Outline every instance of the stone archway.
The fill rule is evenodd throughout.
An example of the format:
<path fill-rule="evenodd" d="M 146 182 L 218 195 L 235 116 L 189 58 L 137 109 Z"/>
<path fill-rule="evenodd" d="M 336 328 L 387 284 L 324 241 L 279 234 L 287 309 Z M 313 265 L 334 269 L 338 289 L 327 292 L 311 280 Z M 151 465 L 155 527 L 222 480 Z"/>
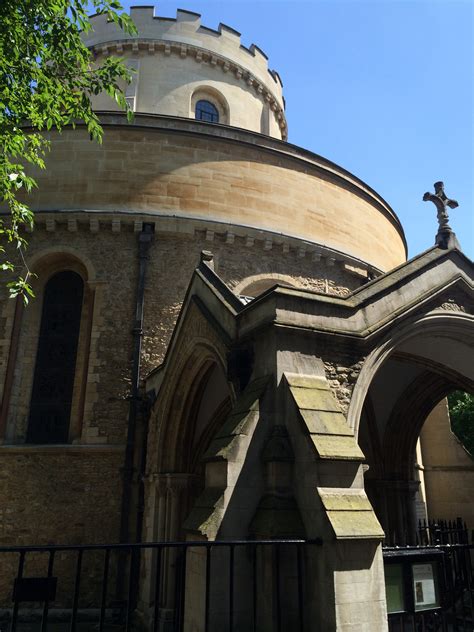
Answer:
<path fill-rule="evenodd" d="M 367 359 L 356 384 L 349 414 L 349 422 L 357 430 L 359 442 L 367 458 L 365 487 L 389 541 L 396 544 L 414 543 L 417 522 L 415 498 L 420 482 L 415 470 L 416 448 L 423 424 L 433 409 L 451 391 L 458 388 L 474 393 L 474 365 L 472 361 L 474 349 L 474 332 L 471 318 L 463 313 L 446 313 L 441 311 L 409 323 L 371 353 Z M 450 519 L 457 516 L 445 516 Z"/>
<path fill-rule="evenodd" d="M 148 519 L 149 528 L 148 535 L 150 539 L 167 541 L 183 539 L 182 525 L 193 502 L 202 489 L 204 473 L 201 460 L 213 434 L 226 417 L 230 409 L 233 395 L 220 358 L 214 349 L 207 345 L 197 344 L 184 357 L 160 393 L 157 401 L 158 407 L 156 413 L 151 415 L 148 469 L 152 479 L 151 483 L 153 488 L 148 495 L 148 504 L 150 512 Z"/>
<path fill-rule="evenodd" d="M 178 364 L 170 374 L 170 380 L 162 386 L 157 401 L 157 407 L 150 417 L 150 435 L 146 500 L 145 540 L 168 542 L 186 540 L 186 535 L 183 524 L 196 499 L 204 487 L 204 470 L 202 459 L 215 431 L 227 416 L 231 408 L 233 395 L 227 379 L 222 361 L 215 349 L 208 344 L 198 343 L 186 351 Z M 155 598 L 154 583 L 159 577 L 160 593 L 159 624 L 164 630 L 174 621 L 176 592 L 176 571 L 178 556 L 176 549 L 164 549 L 159 570 L 155 553 L 147 552 L 144 563 L 145 572 L 140 603 L 140 607 L 145 617 Z"/>

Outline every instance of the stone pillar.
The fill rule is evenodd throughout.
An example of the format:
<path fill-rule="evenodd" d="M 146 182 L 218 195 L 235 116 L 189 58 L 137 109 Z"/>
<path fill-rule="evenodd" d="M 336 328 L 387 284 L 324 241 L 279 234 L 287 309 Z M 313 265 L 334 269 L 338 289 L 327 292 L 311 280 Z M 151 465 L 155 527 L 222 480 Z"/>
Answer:
<path fill-rule="evenodd" d="M 415 545 L 416 543 L 418 527 L 416 504 L 416 496 L 420 486 L 420 481 L 411 480 L 406 482 L 405 500 L 407 512 L 407 526 L 408 544 Z"/>
<path fill-rule="evenodd" d="M 181 534 L 183 515 L 183 510 L 190 487 L 194 481 L 194 475 L 179 473 L 147 474 L 144 481 L 146 489 L 147 509 L 145 528 L 145 540 L 149 542 L 165 542 L 178 541 L 182 539 Z M 149 549 L 143 554 L 142 581 L 140 596 L 139 610 L 145 622 L 151 625 L 155 603 L 156 580 L 159 579 L 159 632 L 166 632 L 173 629 L 175 601 L 177 549 L 162 548 L 160 569 L 157 565 L 158 555 L 156 549 Z"/>
<path fill-rule="evenodd" d="M 161 475 L 162 485 L 164 493 L 160 496 L 159 509 L 159 529 L 160 541 L 170 542 L 182 540 L 181 533 L 183 514 L 183 509 L 190 483 L 193 479 L 192 475 L 184 473 L 167 473 Z M 160 621 L 159 628 L 160 632 L 166 632 L 173 629 L 176 594 L 176 568 L 179 552 L 176 548 L 165 548 L 162 553 L 162 562 L 160 600 Z"/>
<path fill-rule="evenodd" d="M 325 369 L 321 366 L 316 375 L 285 373 L 282 386 L 286 391 L 285 421 L 294 451 L 294 490 L 308 538 L 322 538 L 322 546 L 306 546 L 305 575 L 305 605 L 308 623 L 306 630 L 316 629 L 341 632 L 361 631 L 366 632 L 385 632 L 387 628 L 384 575 L 381 545 L 384 534 L 364 490 L 363 462 L 365 458 L 347 421 L 330 383 L 325 376 Z M 312 366 L 317 369 L 317 364 L 313 361 Z"/>
<path fill-rule="evenodd" d="M 156 542 L 163 541 L 164 534 L 165 505 L 167 486 L 166 478 L 156 474 L 147 474 L 144 478 L 146 505 L 146 511 L 144 535 L 144 542 Z M 157 569 L 157 553 L 155 549 L 146 549 L 142 554 L 141 585 L 138 609 L 144 621 L 151 622 L 153 615 L 155 599 L 155 585 L 157 574 L 160 578 L 160 586 L 162 579 L 162 569 Z"/>
<path fill-rule="evenodd" d="M 387 543 L 394 545 L 403 546 L 416 543 L 417 524 L 416 507 L 416 495 L 421 481 L 391 480 L 381 481 L 385 489 L 388 500 L 388 526 L 390 531 L 387 535 Z"/>

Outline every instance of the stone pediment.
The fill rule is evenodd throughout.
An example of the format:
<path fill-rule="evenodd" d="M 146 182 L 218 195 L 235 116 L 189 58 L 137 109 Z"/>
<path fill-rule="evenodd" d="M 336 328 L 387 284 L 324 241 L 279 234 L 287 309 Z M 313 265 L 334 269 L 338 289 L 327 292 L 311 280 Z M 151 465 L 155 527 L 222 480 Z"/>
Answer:
<path fill-rule="evenodd" d="M 446 289 L 446 291 L 438 296 L 433 300 L 431 305 L 428 303 L 426 307 L 431 307 L 431 310 L 439 310 L 447 312 L 466 314 L 474 315 L 474 299 L 473 292 L 461 282 L 457 282 L 450 287 Z"/>
<path fill-rule="evenodd" d="M 236 318 L 237 311 L 242 305 L 239 300 L 212 270 L 206 264 L 201 263 L 194 273 L 192 278 L 168 347 L 163 364 L 149 374 L 146 379 L 147 391 L 152 390 L 156 392 L 161 385 L 173 380 L 169 378 L 179 369 L 179 358 L 188 356 L 199 342 L 208 344 L 216 349 L 221 349 L 223 353 L 236 337 Z"/>

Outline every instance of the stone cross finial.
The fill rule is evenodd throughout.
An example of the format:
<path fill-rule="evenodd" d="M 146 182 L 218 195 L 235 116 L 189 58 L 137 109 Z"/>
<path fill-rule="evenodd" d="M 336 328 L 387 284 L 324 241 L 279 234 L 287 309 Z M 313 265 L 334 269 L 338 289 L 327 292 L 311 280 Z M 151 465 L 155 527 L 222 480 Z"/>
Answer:
<path fill-rule="evenodd" d="M 449 218 L 446 207 L 454 208 L 458 207 L 458 202 L 447 197 L 444 191 L 444 183 L 440 181 L 435 183 L 434 184 L 435 194 L 433 194 L 426 192 L 423 197 L 423 201 L 430 201 L 434 203 L 437 209 L 437 215 L 439 226 L 439 230 L 443 230 L 447 229 L 451 230 L 448 223 Z"/>
<path fill-rule="evenodd" d="M 435 204 L 437 211 L 437 217 L 439 226 L 437 235 L 436 236 L 436 244 L 447 249 L 453 231 L 449 225 L 449 218 L 447 210 L 447 207 L 453 209 L 459 206 L 457 201 L 448 198 L 444 191 L 444 183 L 440 181 L 435 183 L 434 184 L 435 194 L 426 192 L 423 197 L 423 201 L 430 201 Z"/>

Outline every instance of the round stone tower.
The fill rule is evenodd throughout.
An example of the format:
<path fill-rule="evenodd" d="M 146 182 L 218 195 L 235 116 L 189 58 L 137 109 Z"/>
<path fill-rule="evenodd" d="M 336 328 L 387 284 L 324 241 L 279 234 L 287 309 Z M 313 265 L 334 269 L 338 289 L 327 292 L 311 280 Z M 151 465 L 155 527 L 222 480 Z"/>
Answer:
<path fill-rule="evenodd" d="M 195 118 L 198 101 L 205 101 L 215 108 L 217 122 L 265 134 L 280 139 L 286 139 L 287 131 L 281 80 L 277 73 L 269 69 L 267 56 L 254 44 L 248 49 L 240 43 L 240 33 L 221 23 L 217 31 L 201 25 L 200 15 L 178 9 L 176 20 L 155 16 L 153 7 L 131 7 L 131 15 L 139 34 L 132 37 L 123 32 L 103 14 L 92 18 L 94 31 L 84 39 L 94 52 L 99 63 L 103 56 L 112 54 L 122 56 L 134 73 L 134 79 L 125 90 L 130 107 L 136 112 Z M 114 102 L 105 95 L 95 99 L 96 110 L 116 109 Z"/>
<path fill-rule="evenodd" d="M 0 428 L 0 442 L 14 448 L 3 451 L 14 458 L 5 466 L 11 481 L 26 480 L 24 494 L 14 484 L 6 489 L 4 503 L 25 520 L 12 525 L 26 543 L 55 540 L 49 515 L 60 515 L 66 498 L 69 512 L 63 532 L 71 542 L 97 542 L 119 537 L 122 482 L 125 440 L 130 423 L 131 383 L 155 368 L 163 361 L 190 279 L 203 250 L 212 250 L 215 273 L 245 302 L 277 283 L 342 296 L 406 259 L 406 247 L 402 227 L 392 209 L 374 190 L 341 167 L 317 155 L 286 142 L 287 128 L 279 74 L 269 70 L 266 57 L 258 47 L 243 48 L 238 32 L 221 24 L 217 31 L 202 26 L 197 14 L 179 10 L 176 19 L 158 18 L 150 7 L 135 7 L 130 11 L 139 31 L 136 37 L 126 36 L 102 16 L 92 18 L 94 29 L 85 39 L 97 58 L 111 54 L 123 56 L 136 73 L 126 93 L 135 115 L 132 122 L 103 94 L 95 102 L 104 130 L 103 144 L 92 143 L 84 126 L 48 132 L 52 143 L 46 170 L 33 173 L 39 186 L 27 199 L 35 213 L 35 228 L 28 238 L 27 262 L 37 277 L 34 282 L 36 299 L 26 311 L 5 300 L 0 323 L 1 355 L 0 382 L 6 385 Z M 61 287 L 73 281 L 81 289 L 83 300 L 66 307 L 75 314 L 69 391 L 58 414 L 60 433 L 52 426 L 39 435 L 32 432 L 35 385 L 50 379 L 41 372 L 52 365 L 38 341 L 48 333 L 45 304 L 64 294 L 50 285 L 51 278 Z M 87 486 L 87 495 L 69 483 L 77 478 Z M 38 507 L 34 520 L 29 519 L 28 507 Z M 38 436 L 49 446 L 32 446 Z M 107 520 L 103 519 L 102 507 L 107 506 Z M 144 255 L 144 242 L 152 238 Z M 59 364 L 54 375 L 63 373 Z"/>

